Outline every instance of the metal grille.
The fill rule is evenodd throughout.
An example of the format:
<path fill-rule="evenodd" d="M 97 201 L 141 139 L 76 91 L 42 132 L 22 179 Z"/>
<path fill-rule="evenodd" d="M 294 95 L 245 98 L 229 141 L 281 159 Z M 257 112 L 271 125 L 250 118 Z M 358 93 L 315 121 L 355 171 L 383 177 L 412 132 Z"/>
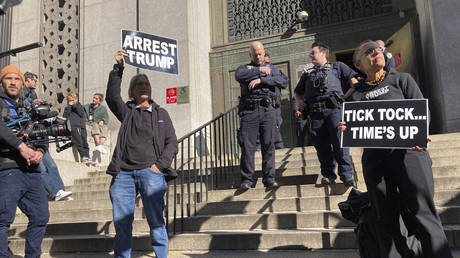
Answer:
<path fill-rule="evenodd" d="M 5 14 L 0 16 L 0 52 L 3 52 L 9 50 L 11 46 L 11 25 L 12 21 L 11 17 L 11 9 L 8 9 Z M 0 58 L 0 69 L 9 64 L 10 60 L 10 56 L 8 56 Z"/>
<path fill-rule="evenodd" d="M 44 46 L 40 49 L 40 79 L 41 83 L 40 87 L 44 93 L 44 97 L 61 113 L 66 105 L 65 99 L 69 91 L 78 92 L 79 80 L 79 0 L 48 0 L 43 2 L 42 23 L 42 37 Z"/>
<path fill-rule="evenodd" d="M 392 0 L 227 0 L 228 33 L 230 42 L 283 33 L 291 29 L 309 28 L 318 26 L 334 24 L 346 21 L 388 13 L 392 12 Z M 309 15 L 308 20 L 301 24 L 297 23 L 296 18 L 296 13 L 301 10 L 306 10 Z"/>

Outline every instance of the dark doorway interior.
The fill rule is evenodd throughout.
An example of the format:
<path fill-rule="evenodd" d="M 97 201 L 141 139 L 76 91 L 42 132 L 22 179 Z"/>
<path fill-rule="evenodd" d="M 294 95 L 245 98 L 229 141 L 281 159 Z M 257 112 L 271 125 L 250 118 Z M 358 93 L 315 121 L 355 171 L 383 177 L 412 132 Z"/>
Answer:
<path fill-rule="evenodd" d="M 353 51 L 347 51 L 349 52 L 336 53 L 336 60 L 344 63 L 350 67 L 351 68 L 356 70 L 353 64 Z"/>
<path fill-rule="evenodd" d="M 353 56 L 354 50 L 350 50 L 350 51 L 338 53 L 335 54 L 336 58 L 336 61 L 340 61 L 344 63 L 355 71 L 362 76 L 363 74 L 357 69 L 355 67 L 353 63 Z"/>

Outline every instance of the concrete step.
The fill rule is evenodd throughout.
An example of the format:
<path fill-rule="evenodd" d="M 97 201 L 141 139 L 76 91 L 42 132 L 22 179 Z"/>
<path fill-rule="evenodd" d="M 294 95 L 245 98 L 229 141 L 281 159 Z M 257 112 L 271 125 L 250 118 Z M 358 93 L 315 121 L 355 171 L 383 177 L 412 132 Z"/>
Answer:
<path fill-rule="evenodd" d="M 220 231 L 216 232 L 214 231 L 194 233 L 184 233 L 171 236 L 169 242 L 169 252 L 175 252 L 189 250 L 206 252 L 212 250 L 242 251 L 247 250 L 301 250 L 305 252 L 312 249 L 319 249 L 328 250 L 337 249 L 341 250 L 348 249 L 352 252 L 356 252 L 357 245 L 355 235 L 352 228 L 345 228 L 341 229 L 309 229 L 287 230 L 265 230 L 241 231 L 233 230 L 232 232 Z M 42 249 L 44 253 L 55 252 L 87 252 L 91 253 L 98 252 L 111 252 L 113 245 L 113 235 L 93 235 L 89 236 L 81 235 L 71 235 L 67 236 L 61 236 L 45 237 L 42 244 Z M 150 237 L 146 234 L 135 234 L 133 237 L 133 250 L 136 252 L 151 251 Z M 458 248 L 460 235 L 458 227 L 445 226 L 445 230 L 452 248 Z M 25 240 L 21 238 L 10 237 L 9 249 L 15 254 L 23 254 Z M 320 256 L 309 256 L 312 257 L 322 257 Z"/>
<path fill-rule="evenodd" d="M 298 250 L 285 250 L 274 249 L 270 250 L 225 250 L 203 251 L 172 251 L 168 252 L 168 258 L 213 258 L 217 257 L 222 258 L 245 258 L 249 257 L 254 258 L 278 258 L 282 257 L 297 258 L 335 258 L 339 257 L 344 258 L 359 258 L 358 250 L 354 249 L 320 249 Z M 113 252 L 102 252 L 100 253 L 72 253 L 74 254 L 63 253 L 43 254 L 41 258 L 53 258 L 57 257 L 64 258 L 80 258 L 84 257 L 91 258 L 109 258 L 113 257 Z M 141 258 L 150 258 L 155 257 L 155 253 L 146 251 L 147 252 L 132 252 L 132 257 Z M 460 250 L 454 249 L 452 252 L 454 258 L 460 258 Z"/>
<path fill-rule="evenodd" d="M 314 185 L 282 186 L 276 190 L 268 191 L 264 188 L 253 188 L 246 191 L 241 191 L 233 189 L 212 191 L 208 193 L 208 199 L 206 200 L 205 194 L 199 196 L 203 203 L 198 203 L 201 207 L 207 203 L 226 201 L 242 201 L 286 198 L 307 197 L 320 198 L 328 198 L 324 196 L 347 196 L 350 188 L 346 188 L 341 184 L 337 184 L 330 187 L 317 187 Z M 108 191 L 93 191 L 95 192 L 81 193 L 76 193 L 72 196 L 76 199 L 72 201 L 55 201 L 49 202 L 49 206 L 50 210 L 62 211 L 63 210 L 73 210 L 107 208 L 111 208 L 111 203 L 109 198 Z M 138 196 L 136 204 L 136 207 L 142 207 L 142 202 Z M 169 201 L 172 206 L 173 201 L 173 193 L 171 192 Z M 183 196 L 187 200 L 188 196 Z M 179 197 L 175 200 L 179 201 Z"/>
<path fill-rule="evenodd" d="M 217 257 L 222 258 L 245 258 L 249 257 L 254 258 L 278 258 L 282 257 L 297 258 L 335 258 L 339 257 L 344 258 L 359 258 L 358 250 L 352 249 L 334 249 L 296 250 L 281 250 L 276 249 L 272 250 L 226 250 L 204 251 L 168 251 L 168 258 L 189 258 L 193 257 L 198 258 L 213 258 Z M 101 252 L 99 253 L 73 253 L 75 254 L 62 253 L 43 254 L 41 258 L 53 258 L 57 257 L 62 258 L 113 258 L 113 252 Z M 141 258 L 151 258 L 155 256 L 154 252 L 132 252 L 132 257 Z"/>
<path fill-rule="evenodd" d="M 235 197 L 231 196 L 238 196 L 241 198 L 266 199 L 265 196 L 294 197 L 319 196 L 324 195 L 339 195 L 343 194 L 348 190 L 340 181 L 332 186 L 325 187 L 320 185 L 318 180 L 313 184 L 298 185 L 302 181 L 296 181 L 298 177 L 285 177 L 284 179 L 291 181 L 286 182 L 281 178 L 276 178 L 282 187 L 274 190 L 269 190 L 264 188 L 260 178 L 257 181 L 254 188 L 244 191 L 239 190 L 239 181 L 232 186 L 227 185 L 228 188 L 208 192 L 208 197 L 207 201 L 217 201 Z M 438 168 L 445 174 L 449 176 L 434 177 L 435 191 L 452 190 L 460 189 L 460 177 L 449 175 L 458 172 L 458 168 L 452 167 Z M 72 195 L 75 200 L 90 200 L 109 199 L 108 190 L 98 190 L 96 191 L 76 192 Z M 200 200 L 206 201 L 205 192 L 201 193 L 195 193 L 192 186 L 192 196 L 196 196 Z M 358 189 L 365 191 L 365 183 L 359 174 Z M 170 186 L 169 198 L 172 203 L 174 196 L 174 192 Z M 177 198 L 180 198 L 181 191 L 180 187 L 177 187 Z M 188 199 L 186 187 L 184 187 L 184 198 Z"/>
<path fill-rule="evenodd" d="M 288 197 L 293 194 L 296 197 L 330 195 L 340 195 L 345 193 L 349 189 L 339 183 L 326 187 L 314 184 L 300 185 L 282 185 L 278 189 L 270 190 L 264 188 L 260 179 L 256 184 L 256 187 L 246 191 L 242 191 L 236 188 L 222 190 L 210 191 L 208 193 L 208 201 L 216 201 L 231 198 L 244 198 L 265 199 L 273 196 Z M 71 196 L 76 200 L 94 200 L 109 199 L 109 195 L 108 190 L 100 190 L 98 191 L 76 192 Z M 205 191 L 199 197 L 201 200 L 206 201 Z M 174 192 L 170 191 L 169 196 L 172 200 L 174 196 Z M 180 187 L 178 188 L 177 194 L 181 194 Z M 188 194 L 184 190 L 184 195 Z M 180 199 L 180 195 L 176 197 Z M 183 198 L 188 198 L 187 195 Z M 239 188 L 239 182 L 237 186 Z"/>
<path fill-rule="evenodd" d="M 293 231 L 289 230 L 273 231 L 218 232 L 199 233 L 189 234 L 181 234 L 171 237 L 169 243 L 169 251 L 174 251 L 193 250 L 197 251 L 218 250 L 275 250 L 282 249 L 307 251 L 312 248 L 319 248 L 330 249 L 334 248 L 355 250 L 356 246 L 353 230 L 330 230 L 326 232 L 318 231 Z M 47 237 L 43 240 L 42 247 L 43 252 L 79 252 L 83 251 L 88 252 L 108 252 L 112 251 L 113 241 L 113 235 L 97 235 L 85 236 L 65 236 Z M 145 234 L 133 236 L 133 251 L 151 251 L 151 244 L 149 236 Z M 9 246 L 11 251 L 16 254 L 22 254 L 25 240 L 11 237 Z"/>
<path fill-rule="evenodd" d="M 320 176 L 320 166 L 315 166 L 295 168 L 290 168 L 284 164 L 276 168 L 275 177 L 282 181 L 281 183 L 288 185 L 293 181 L 300 183 L 302 182 L 306 184 L 313 183 L 317 183 Z M 101 176 L 96 176 L 75 180 L 75 185 L 68 186 L 66 189 L 74 192 L 79 192 L 107 190 L 109 187 L 112 177 L 108 175 L 99 175 Z M 453 163 L 460 163 L 460 159 L 455 159 L 451 157 L 440 157 L 436 158 L 433 158 L 433 174 L 435 178 L 440 177 L 449 177 L 460 176 L 460 164 L 457 165 Z M 232 176 L 229 175 L 228 179 L 222 179 L 228 181 L 218 188 L 222 189 L 226 187 L 238 187 L 240 183 L 239 171 L 235 171 Z M 362 175 L 362 167 L 360 162 L 355 162 L 355 168 L 358 175 L 358 180 L 363 180 Z M 197 183 L 197 189 L 206 189 L 206 185 L 204 182 L 209 181 L 211 179 L 202 178 L 204 183 Z M 259 178 L 263 177 L 261 171 L 256 171 L 255 177 Z M 180 179 L 176 179 L 176 188 L 180 191 Z M 170 187 L 170 191 L 173 191 L 174 185 L 174 181 L 169 183 Z M 191 187 L 193 192 L 196 185 L 192 183 Z M 301 176 L 303 177 L 291 178 L 282 178 L 285 177 L 291 177 L 294 176 Z M 292 162 L 293 166 L 298 162 Z M 187 187 L 185 187 L 185 192 L 187 192 Z"/>
<path fill-rule="evenodd" d="M 218 211 L 214 209 L 206 209 L 199 211 L 197 216 L 187 217 L 187 211 L 177 211 L 178 217 L 185 217 L 184 227 L 184 231 L 217 230 L 273 229 L 317 228 L 315 227 L 340 227 L 353 226 L 352 223 L 342 218 L 337 206 L 326 204 L 326 209 L 322 210 L 314 210 L 303 207 L 289 207 L 285 210 L 274 205 L 270 206 L 271 201 L 262 206 L 249 208 L 245 210 L 245 206 L 234 202 L 234 206 L 226 210 Z M 62 227 L 74 227 L 76 222 L 88 222 L 92 225 L 95 221 L 108 221 L 108 225 L 111 225 L 112 213 L 112 208 L 107 208 L 90 211 L 86 210 L 77 210 L 51 211 L 51 213 L 49 225 L 56 224 Z M 447 207 L 437 207 L 437 209 L 443 224 L 460 224 L 460 206 L 451 206 Z M 12 227 L 11 230 L 26 226 L 28 219 L 24 214 L 18 214 Z M 145 220 L 142 208 L 138 207 L 135 210 L 135 219 Z M 72 231 L 68 228 L 58 230 L 67 234 Z M 134 228 L 135 232 L 143 232 L 143 228 Z M 169 210 L 170 221 L 172 221 L 173 211 Z M 81 230 L 85 227 L 79 226 L 77 230 Z M 85 234 L 91 234 L 94 232 L 89 232 Z M 303 205 L 307 205 L 306 201 Z M 192 208 L 192 215 L 194 211 Z"/>
<path fill-rule="evenodd" d="M 316 151 L 311 153 L 301 153 L 279 154 L 275 157 L 276 163 L 277 168 L 291 167 L 318 166 L 320 165 L 316 155 Z M 439 157 L 442 161 L 449 157 L 455 156 L 458 152 L 458 148 L 460 148 L 460 143 L 456 146 L 452 146 L 452 143 L 446 142 L 446 146 L 442 146 L 441 148 L 430 148 L 429 152 L 433 160 Z M 238 160 L 231 166 L 224 168 L 214 166 L 214 170 L 225 171 L 230 170 L 232 171 L 239 170 L 239 157 Z M 352 149 L 355 151 L 351 151 L 352 158 L 355 164 L 359 163 L 361 159 L 362 149 Z M 260 170 L 262 165 L 262 161 L 261 157 L 256 157 L 255 164 L 256 170 Z M 89 175 L 90 177 L 104 175 L 106 171 L 100 170 L 96 171 L 98 172 L 92 171 Z M 195 166 L 191 165 L 190 171 L 199 171 L 200 168 L 199 165 Z M 460 165 L 460 160 L 456 159 L 451 159 L 449 164 L 453 163 L 454 164 Z M 202 166 L 202 175 L 205 176 L 205 166 Z M 189 171 L 188 166 L 185 166 L 183 170 L 185 171 Z M 210 164 L 208 167 L 208 171 L 212 170 Z"/>
<path fill-rule="evenodd" d="M 306 168 L 297 169 L 294 168 L 276 169 L 276 179 L 280 185 L 314 184 L 318 185 L 321 179 L 319 167 L 304 169 Z M 460 166 L 452 165 L 447 165 L 439 166 L 438 164 L 442 161 L 438 158 L 438 162 L 433 164 L 433 175 L 435 180 L 444 180 L 444 178 L 449 177 L 453 178 L 453 182 L 451 182 L 447 185 L 439 185 L 440 188 L 436 187 L 436 190 L 440 190 L 455 189 L 460 186 L 454 186 L 460 180 L 455 178 L 460 176 Z M 111 176 L 100 176 L 102 177 L 88 179 L 88 183 L 84 184 L 80 181 L 77 185 L 69 186 L 68 185 L 67 190 L 73 191 L 75 196 L 79 195 L 84 196 L 86 192 L 108 191 L 110 183 Z M 225 182 L 221 182 L 218 186 L 214 185 L 214 188 L 221 189 L 237 189 L 240 184 L 239 174 L 235 174 L 233 177 L 229 177 Z M 206 190 L 206 184 L 197 182 L 197 183 L 190 183 L 190 191 L 193 193 L 197 191 L 200 192 Z M 255 188 L 263 188 L 260 172 L 256 172 L 255 177 L 259 178 L 255 184 Z M 362 171 L 361 166 L 357 165 L 356 170 L 358 178 L 358 182 L 363 182 Z M 170 194 L 174 193 L 174 182 L 169 183 Z M 181 186 L 179 182 L 175 182 L 177 192 L 181 193 Z M 184 184 L 184 194 L 188 194 L 188 185 Z M 447 162 L 453 158 L 442 158 Z M 340 179 L 336 181 L 340 183 Z"/>
<path fill-rule="evenodd" d="M 430 135 L 430 139 L 431 138 L 433 143 L 439 141 L 455 141 L 460 139 L 460 133 L 456 132 L 458 133 L 452 133 L 436 134 Z"/>
<path fill-rule="evenodd" d="M 251 189 L 249 193 L 241 195 L 234 195 L 234 191 L 224 190 L 213 191 L 208 197 L 208 203 L 203 198 L 203 202 L 196 204 L 199 214 L 212 214 L 227 213 L 235 207 L 243 207 L 241 212 L 254 212 L 258 210 L 262 207 L 270 205 L 272 211 L 298 211 L 336 208 L 338 203 L 347 199 L 348 191 L 341 195 L 326 195 L 324 189 L 320 189 L 317 196 L 303 197 L 295 197 L 298 191 L 302 194 L 302 189 L 289 186 L 285 186 L 278 190 L 277 194 L 269 194 L 261 193 L 256 189 Z M 75 210 L 112 209 L 112 205 L 109 199 L 101 199 L 99 200 L 81 200 L 49 202 L 49 207 L 50 211 Z M 455 206 L 460 206 L 460 190 L 446 190 L 442 191 L 437 191 L 434 198 L 436 206 L 442 207 Z M 134 207 L 143 207 L 142 200 L 138 197 Z M 173 207 L 172 201 L 174 200 L 170 199 L 170 206 L 171 212 Z M 303 189 L 304 192 L 309 189 Z M 325 190 L 330 192 L 330 189 Z"/>

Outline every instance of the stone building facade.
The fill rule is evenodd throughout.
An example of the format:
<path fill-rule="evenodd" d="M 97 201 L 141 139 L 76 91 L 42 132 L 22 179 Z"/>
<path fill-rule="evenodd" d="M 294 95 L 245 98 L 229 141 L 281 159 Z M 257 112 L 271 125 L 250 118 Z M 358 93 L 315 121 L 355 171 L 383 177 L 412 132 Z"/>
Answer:
<path fill-rule="evenodd" d="M 9 60 L 25 71 L 39 72 L 40 84 L 39 93 L 60 109 L 65 105 L 65 96 L 68 91 L 77 91 L 83 104 L 90 103 L 93 92 L 105 92 L 108 73 L 114 63 L 113 54 L 121 46 L 121 29 L 137 30 L 164 37 L 176 39 L 178 43 L 179 75 L 174 75 L 141 70 L 131 67 L 126 68 L 123 87 L 123 97 L 127 100 L 127 87 L 129 78 L 138 72 L 146 73 L 152 82 L 154 100 L 170 112 L 179 137 L 209 120 L 214 116 L 235 106 L 239 96 L 239 85 L 233 80 L 236 67 L 249 61 L 248 46 L 252 40 L 261 40 L 272 57 L 272 62 L 291 78 L 289 87 L 283 91 L 283 136 L 287 146 L 293 146 L 294 120 L 290 106 L 294 88 L 300 73 L 309 60 L 308 54 L 312 41 L 322 41 L 331 47 L 330 60 L 339 60 L 349 64 L 354 47 L 365 39 L 382 39 L 399 59 L 398 70 L 411 73 L 419 83 L 424 95 L 429 98 L 432 117 L 431 129 L 433 133 L 458 131 L 460 127 L 460 89 L 457 85 L 460 73 L 454 71 L 460 63 L 458 58 L 459 50 L 453 42 L 458 41 L 459 19 L 455 12 L 460 11 L 460 2 L 453 0 L 218 0 L 136 0 L 131 1 L 115 0 L 23 0 L 22 4 L 13 8 L 10 13 L 10 47 L 14 48 L 34 42 L 43 42 L 42 48 L 21 53 Z M 181 104 L 166 104 L 166 88 L 186 87 L 189 93 L 189 100 Z M 298 22 L 296 13 L 303 10 L 310 14 L 306 22 Z M 115 133 L 119 124 L 112 119 L 111 127 Z M 2 39 L 0 49 L 4 49 L 6 43 Z"/>

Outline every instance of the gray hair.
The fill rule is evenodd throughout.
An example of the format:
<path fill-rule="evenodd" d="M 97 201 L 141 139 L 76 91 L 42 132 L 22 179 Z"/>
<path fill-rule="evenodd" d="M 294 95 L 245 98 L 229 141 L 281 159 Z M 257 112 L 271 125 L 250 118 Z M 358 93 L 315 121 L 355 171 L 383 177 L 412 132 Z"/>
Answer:
<path fill-rule="evenodd" d="M 374 41 L 370 40 L 366 40 L 362 42 L 355 48 L 353 56 L 353 64 L 355 64 L 359 62 L 359 58 L 361 53 L 361 46 L 365 44 L 370 42 L 374 42 L 375 43 Z"/>

